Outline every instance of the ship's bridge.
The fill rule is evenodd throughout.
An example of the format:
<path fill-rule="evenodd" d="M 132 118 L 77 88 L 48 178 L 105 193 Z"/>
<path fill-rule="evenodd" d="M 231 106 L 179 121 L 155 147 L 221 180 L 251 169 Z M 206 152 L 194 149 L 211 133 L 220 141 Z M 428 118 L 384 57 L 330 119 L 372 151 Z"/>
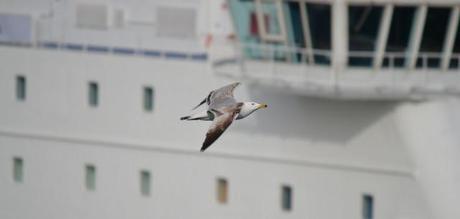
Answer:
<path fill-rule="evenodd" d="M 456 0 L 447 1 L 443 0 L 422 1 L 416 0 L 379 0 L 375 1 L 351 0 L 233 0 L 228 2 L 236 35 L 234 56 L 213 59 L 213 68 L 219 74 L 247 82 L 279 89 L 303 95 L 344 99 L 388 99 L 393 100 L 416 99 L 439 96 L 460 94 L 460 35 L 458 25 L 459 21 L 460 1 Z"/>

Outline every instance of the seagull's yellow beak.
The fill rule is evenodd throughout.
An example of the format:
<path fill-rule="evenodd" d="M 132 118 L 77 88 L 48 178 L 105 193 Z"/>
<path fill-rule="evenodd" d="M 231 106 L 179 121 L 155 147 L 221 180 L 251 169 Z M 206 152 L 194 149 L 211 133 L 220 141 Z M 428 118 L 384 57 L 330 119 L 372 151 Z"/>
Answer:
<path fill-rule="evenodd" d="M 260 105 L 256 108 L 259 109 L 266 108 L 269 106 L 266 104 L 258 104 Z"/>

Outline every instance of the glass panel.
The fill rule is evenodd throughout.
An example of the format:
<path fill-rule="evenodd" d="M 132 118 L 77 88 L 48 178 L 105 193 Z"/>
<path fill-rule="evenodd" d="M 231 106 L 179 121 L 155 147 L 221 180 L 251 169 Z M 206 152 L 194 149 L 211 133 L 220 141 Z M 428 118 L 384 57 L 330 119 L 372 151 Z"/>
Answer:
<path fill-rule="evenodd" d="M 386 47 L 386 52 L 383 64 L 384 67 L 392 66 L 393 67 L 404 67 L 405 59 L 404 52 L 406 52 L 412 28 L 415 11 L 415 7 L 395 7 L 393 13 L 388 39 Z"/>
<path fill-rule="evenodd" d="M 373 58 L 373 52 L 375 48 L 383 10 L 383 7 L 379 6 L 367 6 L 349 6 L 349 25 L 348 29 L 349 33 L 349 46 L 350 54 L 348 62 L 352 66 L 371 66 Z M 366 51 L 370 54 L 365 53 L 360 55 L 353 54 L 353 51 Z"/>
<path fill-rule="evenodd" d="M 428 10 L 420 47 L 419 59 L 416 64 L 417 67 L 421 67 L 425 66 L 431 68 L 439 68 L 441 59 L 444 42 L 445 37 L 447 32 L 447 27 L 450 15 L 450 8 L 440 7 L 430 8 Z M 430 53 L 434 53 L 433 55 L 429 54 L 426 54 L 426 52 Z"/>
<path fill-rule="evenodd" d="M 243 55 L 249 58 L 258 58 L 260 54 L 257 48 L 245 46 L 250 44 L 253 45 L 260 43 L 260 37 L 257 19 L 256 17 L 254 1 L 250 0 L 237 0 L 235 1 L 229 1 L 229 5 L 231 9 L 232 16 L 239 39 L 244 47 L 243 50 Z"/>
<path fill-rule="evenodd" d="M 364 195 L 363 196 L 363 207 L 362 211 L 363 215 L 363 219 L 373 219 L 373 196 L 371 195 L 366 194 Z"/>
<path fill-rule="evenodd" d="M 300 6 L 299 2 L 288 2 L 284 5 L 287 27 L 287 32 L 289 45 L 292 47 L 301 48 L 306 48 L 304 32 L 302 24 L 302 18 Z M 303 62 L 307 62 L 307 54 L 308 53 L 304 52 L 297 51 L 292 53 L 292 58 L 291 58 L 294 63 Z"/>
<path fill-rule="evenodd" d="M 87 189 L 90 190 L 95 190 L 96 186 L 96 167 L 93 165 L 88 164 L 87 166 L 86 164 L 86 171 L 85 184 Z"/>
<path fill-rule="evenodd" d="M 227 180 L 223 178 L 219 178 L 217 181 L 217 198 L 218 202 L 222 204 L 227 203 L 228 199 L 228 185 Z"/>
<path fill-rule="evenodd" d="M 145 170 L 144 170 L 140 172 L 140 184 L 141 194 L 145 196 L 149 196 L 150 195 L 151 177 L 150 172 Z"/>
<path fill-rule="evenodd" d="M 26 99 L 26 78 L 23 76 L 17 76 L 16 79 L 16 95 L 17 99 L 22 101 Z"/>
<path fill-rule="evenodd" d="M 453 69 L 460 68 L 460 62 L 459 64 L 460 56 L 460 28 L 457 28 L 456 36 L 455 37 L 454 44 L 453 48 L 451 61 L 449 65 L 449 68 Z"/>
<path fill-rule="evenodd" d="M 154 106 L 153 97 L 154 99 L 154 92 L 153 88 L 149 87 L 145 87 L 144 90 L 144 110 L 148 111 L 152 111 Z"/>
<path fill-rule="evenodd" d="M 290 211 L 292 208 L 292 188 L 289 186 L 285 186 L 287 185 L 283 186 L 282 187 L 282 209 L 286 211 Z"/>
<path fill-rule="evenodd" d="M 325 50 L 331 51 L 331 6 L 324 4 L 316 4 L 308 3 L 306 4 L 310 28 L 313 47 L 314 49 Z M 324 64 L 329 65 L 331 62 L 329 55 L 315 53 L 314 57 L 316 64 Z"/>
<path fill-rule="evenodd" d="M 262 0 L 261 3 L 261 8 L 263 16 L 263 23 L 265 24 L 265 28 L 266 34 L 274 36 L 277 36 L 281 34 L 280 20 L 278 16 L 278 9 L 276 4 L 275 1 L 271 0 Z"/>
<path fill-rule="evenodd" d="M 13 160 L 13 178 L 15 182 L 23 182 L 23 159 L 18 157 L 15 157 Z"/>
<path fill-rule="evenodd" d="M 98 105 L 98 84 L 95 82 L 90 82 L 89 85 L 89 105 L 94 107 Z"/>

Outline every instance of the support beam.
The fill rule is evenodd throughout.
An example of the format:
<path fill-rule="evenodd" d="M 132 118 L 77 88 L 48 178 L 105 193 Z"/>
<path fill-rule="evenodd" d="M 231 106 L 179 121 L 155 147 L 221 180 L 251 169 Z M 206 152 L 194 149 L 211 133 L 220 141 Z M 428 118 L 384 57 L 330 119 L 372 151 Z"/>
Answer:
<path fill-rule="evenodd" d="M 348 60 L 348 10 L 347 3 L 342 0 L 335 0 L 332 6 L 332 24 L 331 28 L 332 38 L 332 64 L 334 69 L 336 73 L 340 72 L 347 66 Z"/>
<path fill-rule="evenodd" d="M 444 71 L 448 69 L 452 53 L 455 40 L 456 34 L 458 27 L 460 10 L 460 6 L 455 6 L 452 10 L 450 16 L 447 33 L 445 37 L 444 43 L 443 47 L 442 62 L 441 66 Z"/>
<path fill-rule="evenodd" d="M 305 47 L 307 50 L 307 59 L 309 64 L 314 64 L 313 44 L 312 42 L 310 29 L 308 15 L 307 9 L 305 4 L 307 3 L 300 1 L 299 2 L 300 9 L 302 28 L 303 30 Z"/>
<path fill-rule="evenodd" d="M 390 4 L 385 5 L 384 11 L 380 22 L 379 34 L 377 40 L 377 42 L 374 55 L 373 65 L 375 70 L 377 70 L 381 68 L 383 61 L 385 51 L 389 34 L 394 9 L 394 5 L 390 3 Z"/>
<path fill-rule="evenodd" d="M 410 43 L 408 48 L 408 52 L 406 58 L 406 68 L 410 69 L 414 69 L 416 64 L 417 58 L 419 51 L 423 33 L 427 12 L 427 5 L 422 5 L 417 8 L 414 18 L 411 34 L 409 41 Z"/>

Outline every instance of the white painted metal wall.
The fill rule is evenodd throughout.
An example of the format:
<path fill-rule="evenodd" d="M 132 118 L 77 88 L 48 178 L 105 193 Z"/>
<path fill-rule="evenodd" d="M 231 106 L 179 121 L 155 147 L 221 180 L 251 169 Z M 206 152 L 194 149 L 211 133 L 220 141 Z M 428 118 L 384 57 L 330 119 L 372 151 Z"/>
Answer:
<path fill-rule="evenodd" d="M 269 108 L 235 124 L 204 154 L 198 151 L 209 123 L 201 122 L 182 123 L 178 118 L 184 114 L 212 89 L 230 82 L 213 75 L 207 64 L 188 61 L 158 60 L 130 57 L 2 47 L 0 53 L 2 62 L 0 102 L 0 144 L 2 165 L 0 188 L 4 195 L 0 199 L 3 217 L 68 218 L 114 218 L 137 217 L 175 218 L 184 216 L 206 218 L 226 217 L 231 218 L 297 218 L 302 217 L 325 218 L 359 218 L 361 214 L 361 194 L 368 193 L 374 194 L 376 218 L 431 218 L 412 173 L 414 167 L 402 142 L 393 113 L 394 103 L 341 102 L 312 99 L 271 90 L 255 89 L 243 86 L 236 91 L 237 98 L 269 103 Z M 230 184 L 230 203 L 226 206 L 220 206 L 214 201 L 216 176 L 227 176 Z M 152 198 L 140 197 L 138 189 L 138 171 L 143 168 L 151 169 L 153 177 Z M 98 179 L 96 193 L 84 191 L 83 167 L 87 162 L 94 162 L 97 167 Z M 289 213 L 281 212 L 279 187 L 283 182 L 294 186 L 294 210 Z M 19 185 L 11 181 L 11 160 L 13 156 L 23 156 L 25 164 L 25 181 Z M 153 85 L 155 89 L 155 109 L 153 113 L 143 113 L 141 88 L 145 85 Z M 100 106 L 91 109 L 87 103 L 87 84 L 89 80 L 99 81 L 100 90 Z M 27 99 L 22 103 L 15 99 L 15 77 L 18 73 L 27 77 Z"/>

